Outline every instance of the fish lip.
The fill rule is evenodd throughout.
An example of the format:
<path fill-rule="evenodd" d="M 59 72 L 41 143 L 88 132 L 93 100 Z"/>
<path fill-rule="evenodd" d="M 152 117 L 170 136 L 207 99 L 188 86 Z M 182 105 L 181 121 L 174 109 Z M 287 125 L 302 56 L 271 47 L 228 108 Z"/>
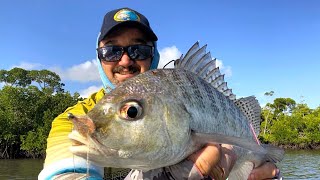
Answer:
<path fill-rule="evenodd" d="M 77 130 L 73 130 L 68 136 L 69 138 L 73 143 L 72 142 L 72 147 L 76 147 L 85 146 L 106 156 L 117 154 L 119 150 L 108 147 L 103 144 L 94 138 L 93 138 L 90 136 L 84 137 L 86 136 L 81 135 Z"/>
<path fill-rule="evenodd" d="M 73 122 L 74 128 L 74 130 L 77 130 L 82 136 L 86 136 L 90 135 L 94 133 L 95 129 L 96 128 L 94 123 L 93 122 L 90 117 L 86 116 L 74 116 L 72 113 L 68 113 L 68 119 L 69 119 Z"/>
<path fill-rule="evenodd" d="M 69 139 L 78 143 L 87 145 L 89 143 L 85 141 L 89 140 L 88 139 L 88 137 L 86 137 L 80 134 L 79 131 L 75 130 L 71 130 L 73 131 L 68 135 Z"/>

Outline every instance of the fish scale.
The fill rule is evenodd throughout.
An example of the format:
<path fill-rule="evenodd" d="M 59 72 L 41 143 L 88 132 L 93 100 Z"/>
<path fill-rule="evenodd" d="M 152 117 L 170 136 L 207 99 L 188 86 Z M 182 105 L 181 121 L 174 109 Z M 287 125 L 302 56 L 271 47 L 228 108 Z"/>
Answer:
<path fill-rule="evenodd" d="M 196 110 L 195 114 L 199 117 L 204 115 L 209 117 L 197 118 L 197 119 L 201 119 L 202 122 L 205 122 L 205 119 L 211 119 L 210 117 L 215 117 L 222 120 L 227 118 L 226 115 L 227 110 L 230 110 L 234 119 L 236 113 L 244 118 L 240 111 L 236 112 L 236 108 L 233 102 L 229 100 L 223 95 L 217 91 L 211 86 L 206 82 L 196 76 L 192 73 L 182 70 L 177 70 L 173 69 L 171 70 L 167 69 L 165 70 L 153 70 L 153 72 L 148 74 L 144 74 L 143 76 L 154 76 L 156 75 L 164 79 L 162 83 L 158 82 L 152 85 L 161 87 L 166 86 L 162 92 L 165 91 L 167 92 L 163 94 L 173 94 L 173 92 L 176 92 L 175 97 L 185 102 L 182 103 L 185 104 L 190 111 Z M 248 132 L 247 133 L 249 137 L 250 132 L 248 124 L 244 123 L 240 126 L 245 127 L 244 132 Z M 217 126 L 224 123 L 217 123 L 216 121 Z M 148 82 L 152 81 L 151 77 Z M 205 126 L 204 129 L 208 129 Z M 196 123 L 199 124 L 204 124 L 202 123 Z M 180 95 L 180 97 L 176 96 Z"/>

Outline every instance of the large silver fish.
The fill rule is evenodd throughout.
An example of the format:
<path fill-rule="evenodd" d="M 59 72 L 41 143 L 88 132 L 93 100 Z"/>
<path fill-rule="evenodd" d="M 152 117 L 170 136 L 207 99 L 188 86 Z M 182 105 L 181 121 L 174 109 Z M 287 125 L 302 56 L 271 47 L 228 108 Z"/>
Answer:
<path fill-rule="evenodd" d="M 230 144 L 239 147 L 234 150 L 238 156 L 237 162 L 229 178 L 240 179 L 246 179 L 253 168 L 258 166 L 267 160 L 278 162 L 283 158 L 283 150 L 270 146 L 262 146 L 258 144 L 255 134 L 259 132 L 260 118 L 260 106 L 254 97 L 243 98 L 236 100 L 230 89 L 226 85 L 220 72 L 210 54 L 205 52 L 205 45 L 202 49 L 197 42 L 188 52 L 186 56 L 175 63 L 176 69 L 164 69 L 152 70 L 129 79 L 104 96 L 86 116 L 78 117 L 69 115 L 75 125 L 75 129 L 69 136 L 73 141 L 77 142 L 71 149 L 74 154 L 86 158 L 102 166 L 137 169 L 145 171 L 175 164 L 181 161 L 208 143 Z"/>

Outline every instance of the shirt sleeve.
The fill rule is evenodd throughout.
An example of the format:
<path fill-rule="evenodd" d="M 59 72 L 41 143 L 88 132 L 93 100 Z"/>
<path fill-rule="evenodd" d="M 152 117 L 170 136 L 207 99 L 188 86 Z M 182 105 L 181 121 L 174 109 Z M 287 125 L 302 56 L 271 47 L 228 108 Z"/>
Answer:
<path fill-rule="evenodd" d="M 87 172 L 87 168 L 93 174 L 103 176 L 103 167 L 96 166 L 92 163 L 88 166 L 87 161 L 79 157 L 72 154 L 69 149 L 72 143 L 68 136 L 71 132 L 73 128 L 73 124 L 68 118 L 68 113 L 70 112 L 75 115 L 85 115 L 88 111 L 92 109 L 98 100 L 102 98 L 104 94 L 101 89 L 98 93 L 94 93 L 88 98 L 83 101 L 79 101 L 76 105 L 68 108 L 65 112 L 61 114 L 53 120 L 51 129 L 48 137 L 47 142 L 46 156 L 43 170 L 40 173 L 38 177 L 40 179 L 51 179 L 56 175 L 65 173 L 70 172 L 76 172 L 78 173 Z"/>

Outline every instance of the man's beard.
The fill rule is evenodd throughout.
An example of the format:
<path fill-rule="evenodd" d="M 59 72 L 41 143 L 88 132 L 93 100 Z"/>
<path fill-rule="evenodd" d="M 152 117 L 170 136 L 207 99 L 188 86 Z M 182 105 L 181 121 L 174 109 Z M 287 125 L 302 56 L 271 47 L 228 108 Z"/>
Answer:
<path fill-rule="evenodd" d="M 122 66 L 117 66 L 112 70 L 113 74 L 117 73 L 122 74 L 133 74 L 137 72 L 140 72 L 140 67 L 138 66 L 134 66 L 132 65 L 126 68 Z M 112 80 L 111 80 L 113 84 L 118 85 L 120 83 L 114 76 Z M 124 69 L 126 69 L 129 71 L 124 71 Z"/>

